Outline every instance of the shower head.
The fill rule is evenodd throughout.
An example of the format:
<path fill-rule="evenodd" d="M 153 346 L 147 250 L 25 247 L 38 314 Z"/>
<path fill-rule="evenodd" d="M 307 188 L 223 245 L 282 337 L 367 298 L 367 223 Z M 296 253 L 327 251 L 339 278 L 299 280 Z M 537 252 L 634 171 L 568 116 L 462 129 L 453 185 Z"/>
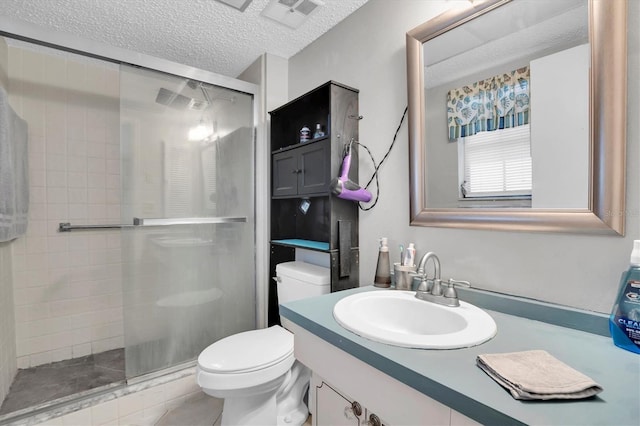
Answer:
<path fill-rule="evenodd" d="M 209 106 L 210 102 L 204 100 L 192 98 L 185 96 L 165 88 L 160 88 L 155 101 L 157 103 L 168 106 L 175 109 L 182 110 L 186 109 L 199 110 L 204 110 Z"/>
<path fill-rule="evenodd" d="M 211 97 L 205 86 L 202 82 L 196 80 L 186 79 L 186 85 L 191 89 L 196 90 L 199 88 L 204 99 L 193 98 L 186 96 L 165 88 L 160 88 L 156 97 L 156 103 L 168 106 L 180 110 L 188 109 L 201 111 L 206 109 L 212 104 L 214 100 L 222 100 L 227 101 L 233 104 L 236 100 L 235 95 L 228 98 L 222 97 Z"/>
<path fill-rule="evenodd" d="M 205 100 L 210 104 L 211 104 L 216 100 L 220 100 L 227 101 L 233 104 L 236 100 L 235 96 L 232 96 L 228 98 L 224 97 L 214 97 L 212 98 L 204 84 L 201 82 L 197 82 L 197 86 L 199 86 Z M 193 80 L 189 80 L 187 84 L 191 87 L 195 89 L 196 86 L 192 86 Z"/>

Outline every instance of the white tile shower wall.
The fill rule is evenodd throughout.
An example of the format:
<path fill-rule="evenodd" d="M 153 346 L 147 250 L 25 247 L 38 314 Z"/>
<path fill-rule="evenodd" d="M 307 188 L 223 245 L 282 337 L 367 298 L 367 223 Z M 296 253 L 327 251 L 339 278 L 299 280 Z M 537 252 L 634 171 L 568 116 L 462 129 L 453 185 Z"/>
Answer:
<path fill-rule="evenodd" d="M 15 241 L 13 250 L 14 290 L 18 368 L 24 368 L 123 347 L 122 301 L 120 239 L 118 231 L 100 231 L 61 233 L 57 231 L 60 221 L 78 224 L 120 223 L 119 176 L 119 74 L 117 65 L 20 43 L 9 45 L 9 78 L 11 90 L 10 99 L 14 107 L 29 124 L 30 219 L 27 235 Z"/>
<path fill-rule="evenodd" d="M 12 267 L 11 242 L 0 243 L 0 405 L 6 396 L 17 371 L 15 333 L 12 280 Z"/>
<path fill-rule="evenodd" d="M 13 298 L 12 265 L 11 242 L 4 242 L 0 244 L 0 403 L 4 400 L 17 370 L 16 357 L 15 328 Z M 0 86 L 8 91 L 8 48 L 4 38 L 0 37 Z"/>

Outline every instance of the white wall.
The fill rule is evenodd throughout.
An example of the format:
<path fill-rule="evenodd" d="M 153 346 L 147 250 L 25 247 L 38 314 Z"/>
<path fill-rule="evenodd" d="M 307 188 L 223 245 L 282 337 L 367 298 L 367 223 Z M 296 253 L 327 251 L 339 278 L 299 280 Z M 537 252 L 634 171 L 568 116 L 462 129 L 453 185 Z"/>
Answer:
<path fill-rule="evenodd" d="M 286 59 L 267 53 L 262 55 L 237 77 L 237 78 L 260 86 L 260 93 L 258 97 L 258 105 L 255 110 L 258 118 L 256 125 L 257 132 L 256 161 L 256 176 L 271 176 L 270 147 L 267 135 L 270 133 L 270 117 L 268 113 L 288 100 L 288 63 Z M 270 250 L 269 246 L 270 214 L 270 200 L 268 199 L 270 179 L 256 179 L 256 245 L 265 250 L 256 249 L 257 327 L 266 327 L 268 322 L 268 300 L 270 277 L 268 254 Z"/>
<path fill-rule="evenodd" d="M 419 255 L 433 250 L 440 256 L 443 276 L 471 281 L 475 287 L 608 313 L 614 300 L 621 271 L 627 268 L 633 239 L 640 239 L 640 178 L 638 165 L 640 139 L 640 104 L 637 96 L 631 94 L 628 98 L 627 196 L 626 237 L 486 231 L 409 227 L 409 210 L 408 142 L 406 124 L 402 127 L 397 143 L 387 161 L 380 170 L 381 197 L 375 209 L 360 214 L 360 237 L 361 285 L 367 285 L 373 282 L 377 256 L 377 239 L 382 236 L 389 236 L 392 259 L 398 256 L 398 244 L 415 241 Z M 315 42 L 289 60 L 289 98 L 292 99 L 329 80 L 335 80 L 360 90 L 360 142 L 369 146 L 378 162 L 386 152 L 407 102 L 406 85 L 405 33 L 419 24 L 437 15 L 448 6 L 449 2 L 432 0 L 371 0 L 361 8 Z M 639 93 L 640 10 L 640 2 L 630 1 L 629 6 L 629 67 L 628 94 Z M 360 181 L 364 183 L 369 178 L 372 168 L 365 156 L 361 156 Z"/>
<path fill-rule="evenodd" d="M 18 367 L 23 368 L 103 351 L 123 346 L 121 264 L 119 231 L 105 231 L 74 233 L 58 233 L 59 222 L 86 223 L 118 223 L 120 218 L 119 80 L 117 65 L 19 44 L 9 44 L 9 60 L 10 100 L 16 112 L 29 123 L 30 214 L 27 234 L 13 242 L 13 272 Z"/>
<path fill-rule="evenodd" d="M 589 45 L 585 44 L 531 61 L 531 106 L 531 139 L 533 184 L 532 193 L 532 208 L 588 208 L 589 175 L 589 132 L 588 119 L 589 115 L 588 100 L 590 52 Z"/>

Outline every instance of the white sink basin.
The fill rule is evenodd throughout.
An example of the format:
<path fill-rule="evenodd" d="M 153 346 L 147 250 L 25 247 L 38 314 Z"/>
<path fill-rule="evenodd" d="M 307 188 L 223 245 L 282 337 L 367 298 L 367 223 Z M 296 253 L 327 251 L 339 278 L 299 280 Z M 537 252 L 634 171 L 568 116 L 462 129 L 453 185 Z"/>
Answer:
<path fill-rule="evenodd" d="M 459 307 L 448 307 L 415 298 L 415 291 L 380 290 L 355 294 L 342 299 L 334 306 L 333 316 L 340 325 L 358 335 L 374 341 L 402 347 L 428 349 L 453 349 L 474 346 L 482 343 L 494 337 L 497 330 L 495 322 L 489 314 L 474 305 L 461 301 Z"/>

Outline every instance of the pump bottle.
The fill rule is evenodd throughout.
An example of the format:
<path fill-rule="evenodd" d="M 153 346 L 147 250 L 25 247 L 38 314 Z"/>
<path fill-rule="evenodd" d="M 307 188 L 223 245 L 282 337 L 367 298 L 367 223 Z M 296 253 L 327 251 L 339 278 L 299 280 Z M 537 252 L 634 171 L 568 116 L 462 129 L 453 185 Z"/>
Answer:
<path fill-rule="evenodd" d="M 622 274 L 618 295 L 609 320 L 609 327 L 612 338 L 615 345 L 622 348 L 635 353 L 640 354 L 640 240 L 635 240 L 630 260 L 630 266 L 628 270 Z"/>
<path fill-rule="evenodd" d="M 390 267 L 389 252 L 388 245 L 388 241 L 386 237 L 382 237 L 380 240 L 380 244 L 378 256 L 377 266 L 375 274 L 374 283 L 374 287 L 380 287 L 387 288 L 391 286 Z"/>

